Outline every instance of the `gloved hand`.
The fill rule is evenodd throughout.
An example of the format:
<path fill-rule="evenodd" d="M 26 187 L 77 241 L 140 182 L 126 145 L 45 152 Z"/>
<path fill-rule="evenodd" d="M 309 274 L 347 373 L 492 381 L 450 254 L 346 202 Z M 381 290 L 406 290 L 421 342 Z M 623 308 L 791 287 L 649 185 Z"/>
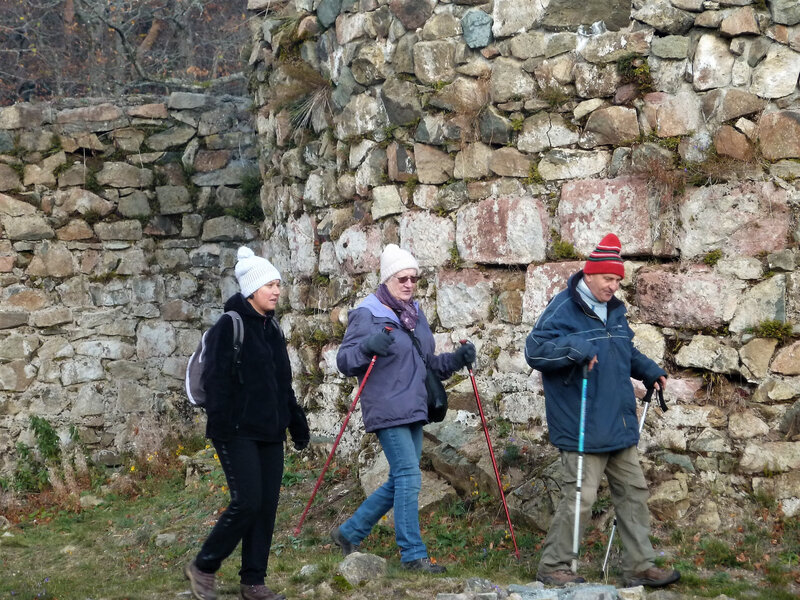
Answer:
<path fill-rule="evenodd" d="M 461 362 L 461 366 L 468 367 L 476 360 L 476 350 L 474 345 L 470 342 L 463 344 L 455 351 L 456 359 Z"/>
<path fill-rule="evenodd" d="M 310 432 L 305 413 L 302 407 L 295 402 L 290 407 L 290 417 L 289 430 L 295 449 L 299 451 L 307 447 L 310 441 Z"/>
<path fill-rule="evenodd" d="M 382 357 L 388 355 L 388 349 L 394 340 L 390 333 L 384 330 L 372 335 L 364 340 L 360 345 L 360 350 L 365 354 L 369 356 L 377 355 Z"/>
<path fill-rule="evenodd" d="M 666 383 L 666 374 L 660 374 L 655 378 L 649 378 L 643 382 L 648 390 L 654 388 L 656 383 L 660 384 L 659 385 L 660 389 L 664 390 Z"/>

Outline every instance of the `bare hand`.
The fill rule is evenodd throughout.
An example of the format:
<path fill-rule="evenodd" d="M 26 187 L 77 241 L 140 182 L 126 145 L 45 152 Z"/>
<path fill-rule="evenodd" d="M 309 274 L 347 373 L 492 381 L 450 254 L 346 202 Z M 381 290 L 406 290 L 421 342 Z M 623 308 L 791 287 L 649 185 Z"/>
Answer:
<path fill-rule="evenodd" d="M 597 358 L 597 355 L 595 355 L 590 361 L 588 365 L 588 370 L 591 371 L 595 364 L 596 364 L 599 362 Z"/>
<path fill-rule="evenodd" d="M 666 377 L 662 376 L 661 375 L 655 383 L 654 381 L 654 386 L 657 385 L 659 390 L 664 391 L 666 387 Z"/>

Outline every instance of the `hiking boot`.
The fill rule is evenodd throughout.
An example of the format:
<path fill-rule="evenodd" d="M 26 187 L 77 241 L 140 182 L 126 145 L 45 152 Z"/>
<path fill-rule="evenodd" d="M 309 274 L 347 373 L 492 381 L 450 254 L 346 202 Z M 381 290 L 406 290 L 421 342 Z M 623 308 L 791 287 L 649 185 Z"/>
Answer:
<path fill-rule="evenodd" d="M 573 573 L 567 569 L 559 569 L 546 573 L 541 573 L 537 574 L 537 580 L 547 585 L 560 586 L 571 584 L 584 583 L 585 579 Z"/>
<path fill-rule="evenodd" d="M 216 600 L 215 581 L 215 574 L 211 573 L 206 573 L 202 571 L 196 566 L 194 560 L 185 566 L 184 573 L 185 577 L 189 580 L 192 596 L 197 600 Z"/>
<path fill-rule="evenodd" d="M 286 596 L 276 593 L 263 584 L 259 585 L 251 585 L 241 584 L 240 587 L 239 598 L 242 600 L 286 600 Z"/>
<path fill-rule="evenodd" d="M 341 549 L 343 556 L 346 556 L 352 553 L 359 551 L 359 544 L 353 544 L 342 534 L 339 527 L 337 527 L 330 531 L 330 536 L 333 542 Z"/>
<path fill-rule="evenodd" d="M 438 574 L 446 572 L 446 567 L 435 564 L 428 557 L 401 563 L 404 569 L 412 571 L 418 571 L 433 574 Z"/>
<path fill-rule="evenodd" d="M 663 569 L 653 566 L 644 571 L 635 574 L 625 580 L 626 587 L 646 586 L 651 587 L 662 587 L 674 583 L 680 579 L 680 574 L 678 570 Z"/>

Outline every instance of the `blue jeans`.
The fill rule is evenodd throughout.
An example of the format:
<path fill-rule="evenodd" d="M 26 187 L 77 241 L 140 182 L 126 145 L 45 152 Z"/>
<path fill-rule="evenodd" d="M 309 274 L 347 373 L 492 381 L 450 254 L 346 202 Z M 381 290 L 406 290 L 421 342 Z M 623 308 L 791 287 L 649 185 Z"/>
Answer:
<path fill-rule="evenodd" d="M 418 512 L 418 498 L 421 486 L 421 472 L 419 466 L 423 441 L 423 422 L 382 429 L 376 432 L 390 467 L 389 479 L 365 500 L 356 511 L 353 516 L 340 526 L 340 532 L 351 543 L 358 544 L 370 533 L 373 527 L 390 509 L 394 508 L 394 516 L 396 539 L 401 555 L 401 561 L 408 562 L 427 557 L 427 549 L 421 537 Z"/>

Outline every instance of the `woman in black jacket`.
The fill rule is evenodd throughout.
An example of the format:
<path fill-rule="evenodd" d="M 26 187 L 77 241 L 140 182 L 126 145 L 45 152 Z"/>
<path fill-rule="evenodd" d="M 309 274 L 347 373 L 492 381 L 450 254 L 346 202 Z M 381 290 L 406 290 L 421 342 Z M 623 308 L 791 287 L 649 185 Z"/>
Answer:
<path fill-rule="evenodd" d="M 238 365 L 234 365 L 232 319 L 225 317 L 209 330 L 206 340 L 206 364 L 203 375 L 207 398 L 207 436 L 212 440 L 227 480 L 231 499 L 194 560 L 183 570 L 190 582 L 193 596 L 198 600 L 215 600 L 215 572 L 241 541 L 242 553 L 240 596 L 243 600 L 281 600 L 285 597 L 264 586 L 283 470 L 285 431 L 288 427 L 297 450 L 305 448 L 309 441 L 309 430 L 304 412 L 297 402 L 291 386 L 291 370 L 285 340 L 274 315 L 280 292 L 280 274 L 268 260 L 255 256 L 249 248 L 243 247 L 238 250 L 235 272 L 241 291 L 225 302 L 225 311 L 236 311 L 243 318 L 244 337 Z"/>

